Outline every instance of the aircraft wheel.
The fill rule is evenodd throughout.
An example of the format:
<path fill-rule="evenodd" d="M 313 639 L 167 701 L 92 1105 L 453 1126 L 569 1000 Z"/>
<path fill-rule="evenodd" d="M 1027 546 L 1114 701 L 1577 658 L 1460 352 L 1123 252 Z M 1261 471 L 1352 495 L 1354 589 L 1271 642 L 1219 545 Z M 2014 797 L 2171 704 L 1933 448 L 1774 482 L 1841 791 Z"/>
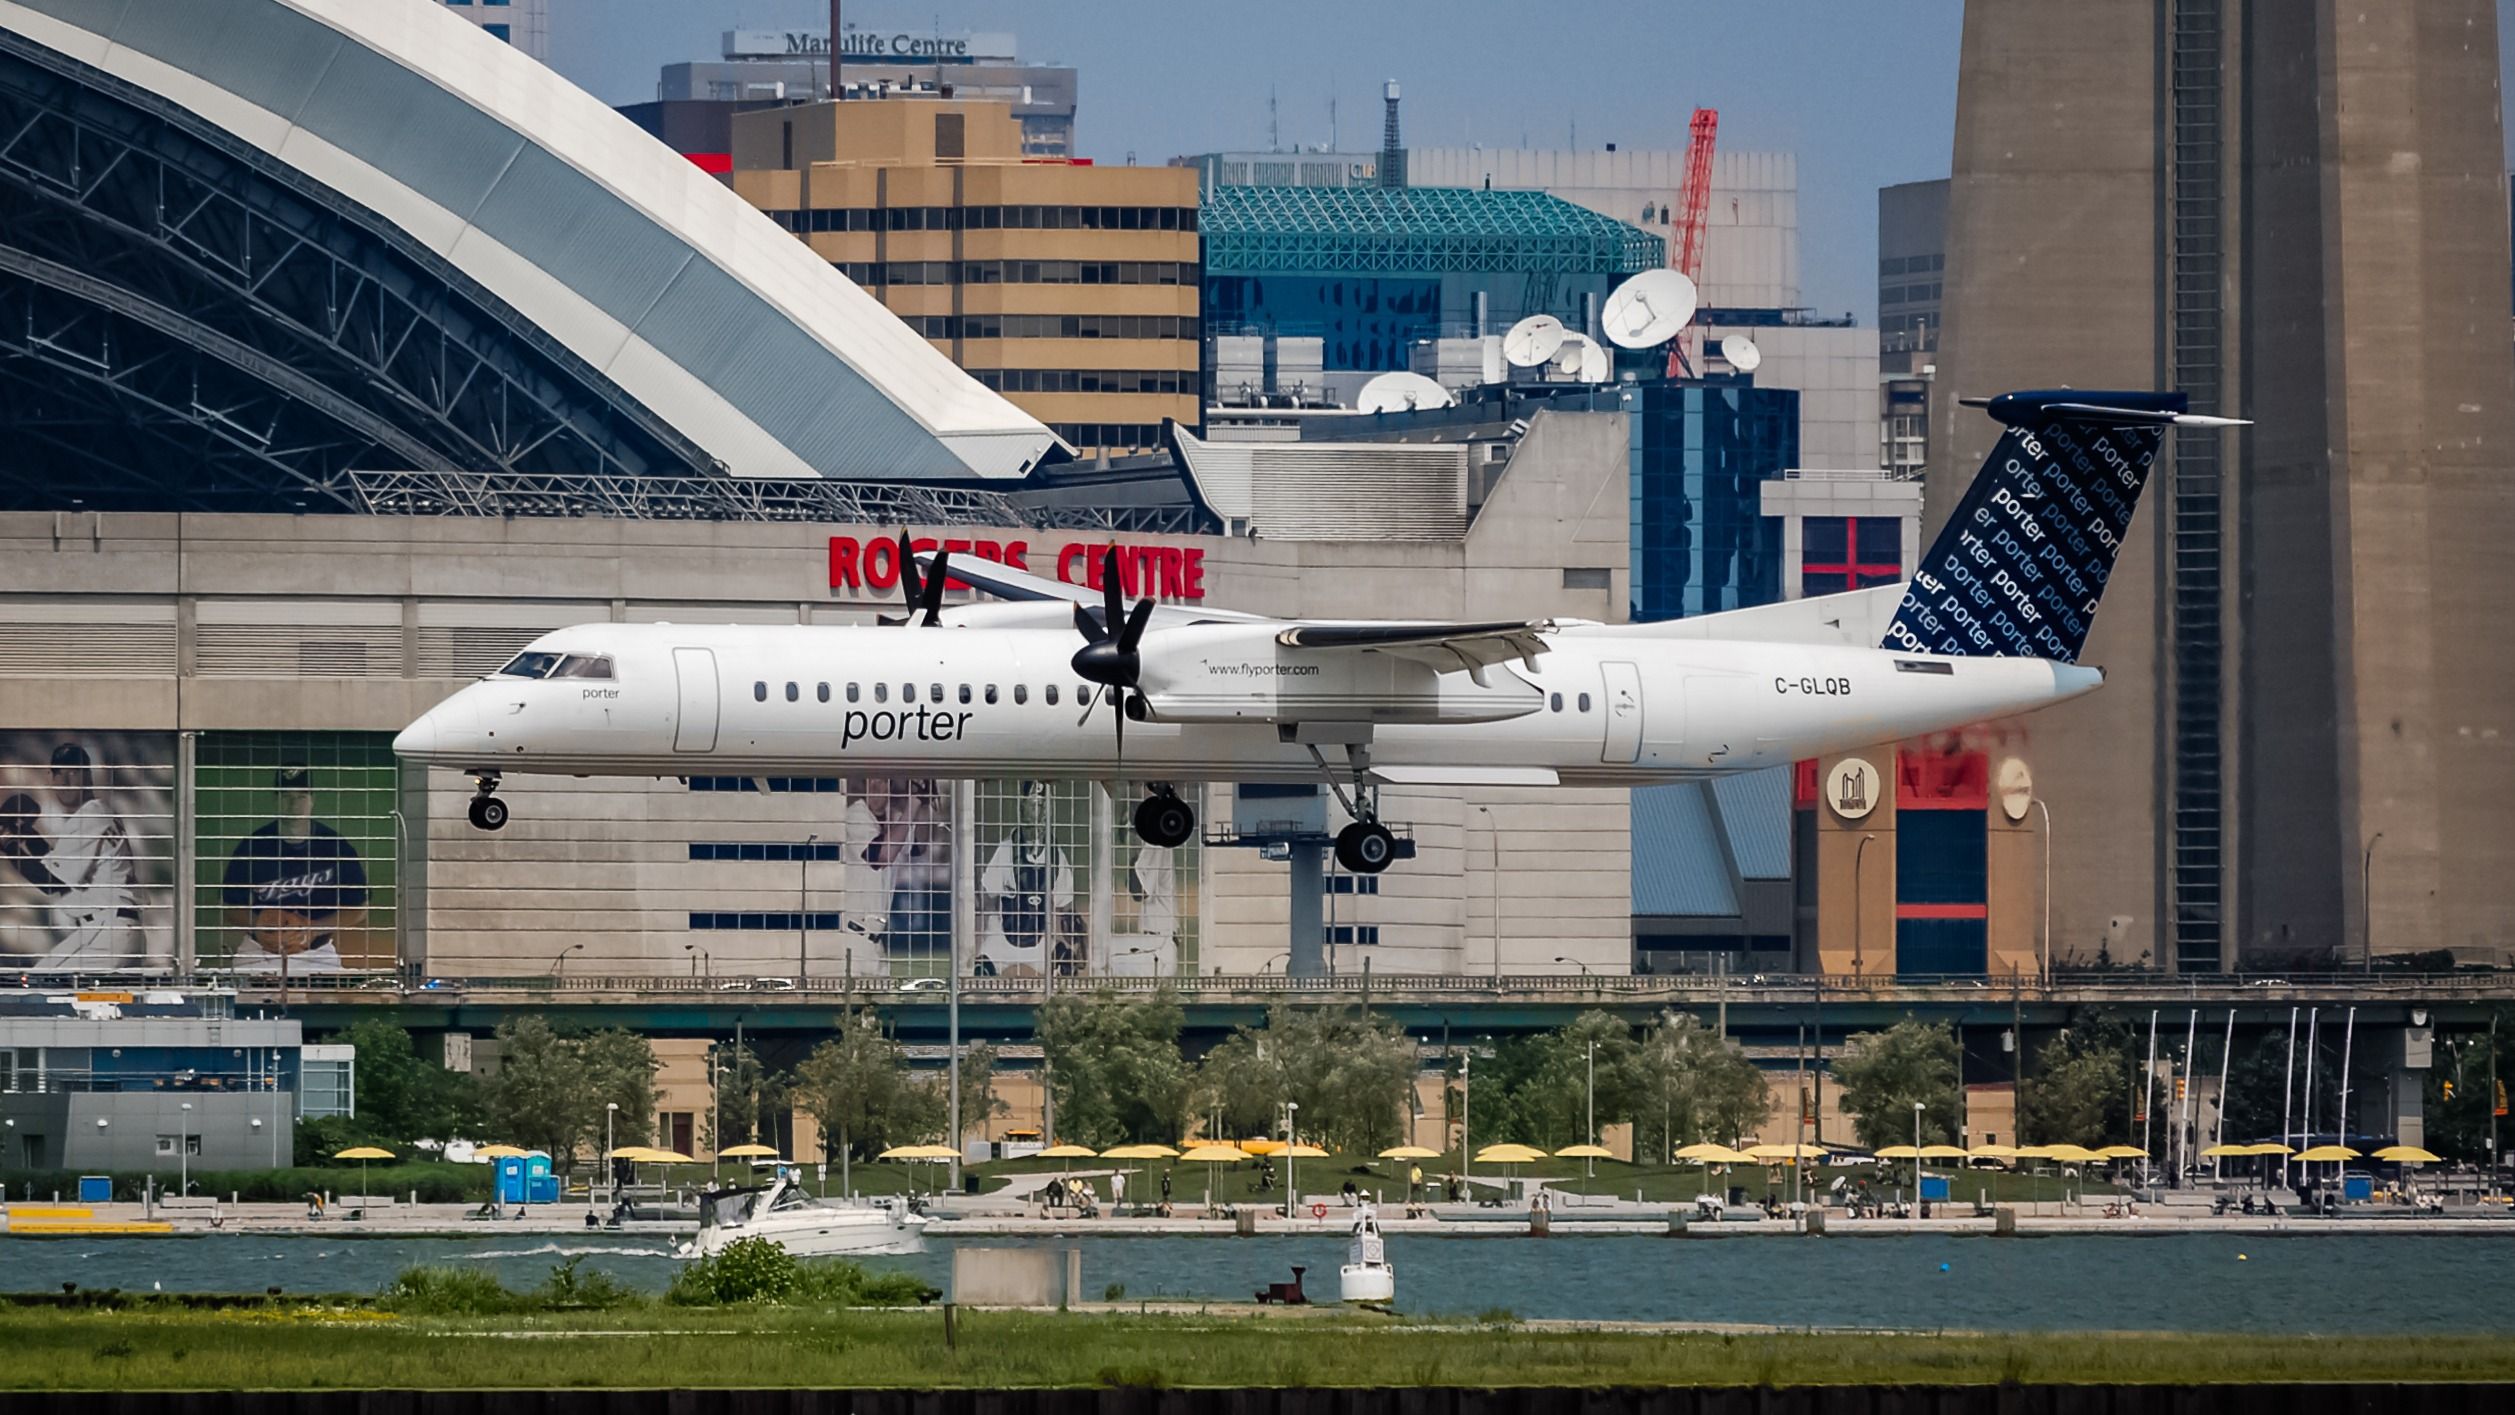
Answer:
<path fill-rule="evenodd" d="M 1195 816 L 1191 807 L 1176 795 L 1158 794 L 1147 798 L 1136 807 L 1133 820 L 1135 831 L 1146 844 L 1162 848 L 1177 848 L 1190 840 L 1195 828 Z"/>
<path fill-rule="evenodd" d="M 509 818 L 509 808 L 504 802 L 493 796 L 477 796 L 470 802 L 468 813 L 470 823 L 480 830 L 493 832 L 503 829 Z"/>
<path fill-rule="evenodd" d="M 1383 825 L 1373 822 L 1353 822 L 1339 832 L 1335 842 L 1335 855 L 1340 867 L 1351 873 L 1376 874 L 1385 870 L 1394 858 L 1395 842 L 1393 834 Z"/>

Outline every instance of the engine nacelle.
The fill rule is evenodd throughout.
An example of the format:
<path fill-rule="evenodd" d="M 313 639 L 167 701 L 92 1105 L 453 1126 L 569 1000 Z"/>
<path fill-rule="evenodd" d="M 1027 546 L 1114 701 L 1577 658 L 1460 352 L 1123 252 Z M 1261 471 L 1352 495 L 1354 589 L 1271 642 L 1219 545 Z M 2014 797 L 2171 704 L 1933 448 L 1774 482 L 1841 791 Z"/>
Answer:
<path fill-rule="evenodd" d="M 1499 667 L 1486 670 L 1487 686 L 1478 687 L 1464 671 L 1440 672 L 1429 661 L 1398 650 L 1307 650 L 1283 646 L 1277 639 L 1281 624 L 1256 623 L 1198 625 L 1148 631 L 1141 644 L 1141 691 L 1151 719 L 1179 723 L 1270 722 L 1459 723 L 1500 721 L 1540 710 L 1544 694 L 1516 674 Z"/>

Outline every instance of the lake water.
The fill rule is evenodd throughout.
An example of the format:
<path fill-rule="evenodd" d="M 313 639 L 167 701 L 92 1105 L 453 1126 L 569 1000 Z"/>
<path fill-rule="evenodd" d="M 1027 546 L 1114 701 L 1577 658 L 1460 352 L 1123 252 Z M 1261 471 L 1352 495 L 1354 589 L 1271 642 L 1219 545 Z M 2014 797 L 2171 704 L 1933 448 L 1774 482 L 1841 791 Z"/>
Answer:
<path fill-rule="evenodd" d="M 2515 1332 L 2515 1236 L 2185 1234 L 2131 1237 L 1739 1237 L 1687 1240 L 1646 1237 L 1465 1238 L 1401 1234 L 1387 1238 L 1404 1312 L 1472 1315 L 1502 1308 L 1523 1317 L 1756 1323 L 1824 1327 L 2359 1332 Z M 535 1286 L 555 1263 L 574 1255 L 637 1286 L 660 1290 L 676 1266 L 660 1244 L 601 1235 L 551 1239 L 323 1239 L 218 1235 L 198 1238 L 0 1240 L 0 1290 L 48 1290 L 70 1281 L 88 1288 L 253 1291 L 276 1285 L 295 1292 L 373 1292 L 412 1263 L 480 1264 L 514 1287 Z M 1081 1247 L 1086 1298 L 1122 1283 L 1128 1298 L 1215 1298 L 1242 1301 L 1302 1263 L 1313 1300 L 1333 1299 L 1343 1239 L 1323 1237 L 984 1239 L 991 1246 Z M 915 1256 L 867 1260 L 947 1285 L 950 1238 Z"/>

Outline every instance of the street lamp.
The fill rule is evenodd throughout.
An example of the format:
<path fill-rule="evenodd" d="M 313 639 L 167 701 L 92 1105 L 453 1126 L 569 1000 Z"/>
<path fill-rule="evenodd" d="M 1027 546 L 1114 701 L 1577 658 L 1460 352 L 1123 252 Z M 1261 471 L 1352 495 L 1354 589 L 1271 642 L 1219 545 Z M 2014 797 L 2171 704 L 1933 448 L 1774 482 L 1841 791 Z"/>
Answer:
<path fill-rule="evenodd" d="M 808 938 L 809 916 L 808 893 L 808 871 L 818 839 L 817 832 L 807 836 L 799 852 L 798 966 L 797 983 L 803 986 L 808 978 Z"/>
<path fill-rule="evenodd" d="M 1864 833 L 1855 847 L 1854 886 L 1854 976 L 1860 976 L 1864 970 L 1863 945 L 1864 913 L 1862 908 L 1863 866 L 1866 847 L 1877 838 L 1876 833 Z M 1822 974 L 1822 963 L 1820 958 L 1818 972 Z"/>
<path fill-rule="evenodd" d="M 1911 1216 L 1916 1223 L 1921 1213 L 1921 1159 L 1919 1151 L 1922 1147 L 1922 1121 L 1924 1106 L 1922 1102 L 1916 1100 L 1913 1104 L 1914 1118 L 1914 1139 L 1915 1153 L 1913 1161 L 1914 1183 L 1915 1187 Z"/>
<path fill-rule="evenodd" d="M 1595 1148 L 1597 1142 L 1594 1100 L 1594 1067 L 1596 1042 L 1593 1038 L 1586 1046 L 1585 1069 L 1585 1124 L 1584 1145 Z M 1584 1156 L 1584 1179 L 1594 1177 L 1594 1156 Z"/>
<path fill-rule="evenodd" d="M 1287 1100 L 1284 1104 L 1286 1149 L 1285 1154 L 1285 1216 L 1289 1219 L 1293 1217 L 1298 1198 L 1297 1188 L 1294 1182 L 1294 1167 L 1297 1156 L 1292 1152 L 1298 1142 L 1295 1121 L 1299 1107 L 1297 1102 Z"/>
<path fill-rule="evenodd" d="M 1568 956 L 1558 955 L 1552 960 L 1559 964 L 1567 964 L 1577 967 L 1584 977 L 1590 976 L 1591 967 L 1586 963 Z"/>
<path fill-rule="evenodd" d="M 1267 973 L 1278 959 L 1286 960 L 1288 965 L 1289 952 L 1280 952 L 1270 956 L 1262 962 L 1260 970 L 1261 976 Z"/>
<path fill-rule="evenodd" d="M 617 1102 L 606 1102 L 606 1141 L 604 1159 L 607 1180 L 614 1191 L 617 1187 L 616 1162 L 613 1158 L 614 1142 L 614 1120 L 620 1107 Z"/>
<path fill-rule="evenodd" d="M 692 969 L 694 976 L 699 973 L 702 962 L 704 962 L 707 977 L 712 978 L 712 954 L 694 943 L 685 943 L 685 951 L 692 954 Z"/>
<path fill-rule="evenodd" d="M 194 1105 L 189 1101 L 179 1104 L 179 1194 L 188 1198 L 189 1186 L 188 1176 L 189 1130 L 190 1114 Z"/>
<path fill-rule="evenodd" d="M 585 948 L 587 944 L 581 941 L 563 948 L 554 958 L 550 974 L 554 984 L 559 977 L 565 961 L 569 955 Z"/>

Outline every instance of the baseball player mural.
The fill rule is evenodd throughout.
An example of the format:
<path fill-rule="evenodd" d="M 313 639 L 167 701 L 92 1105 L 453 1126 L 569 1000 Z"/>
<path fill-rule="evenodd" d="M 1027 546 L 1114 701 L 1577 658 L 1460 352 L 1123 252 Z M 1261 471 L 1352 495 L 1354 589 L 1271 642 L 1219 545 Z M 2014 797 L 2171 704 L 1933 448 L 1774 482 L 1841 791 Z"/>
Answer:
<path fill-rule="evenodd" d="M 227 964 L 237 971 L 305 975 L 343 971 L 342 938 L 362 928 L 368 912 L 369 883 L 359 851 L 338 830 L 316 819 L 312 775 L 304 766 L 287 766 L 273 778 L 278 815 L 236 843 L 223 872 L 221 895 L 233 949 Z"/>
<path fill-rule="evenodd" d="M 139 733 L 19 733 L 0 734 L 0 967 L 47 974 L 162 969 L 172 961 L 171 895 L 172 739 Z"/>

